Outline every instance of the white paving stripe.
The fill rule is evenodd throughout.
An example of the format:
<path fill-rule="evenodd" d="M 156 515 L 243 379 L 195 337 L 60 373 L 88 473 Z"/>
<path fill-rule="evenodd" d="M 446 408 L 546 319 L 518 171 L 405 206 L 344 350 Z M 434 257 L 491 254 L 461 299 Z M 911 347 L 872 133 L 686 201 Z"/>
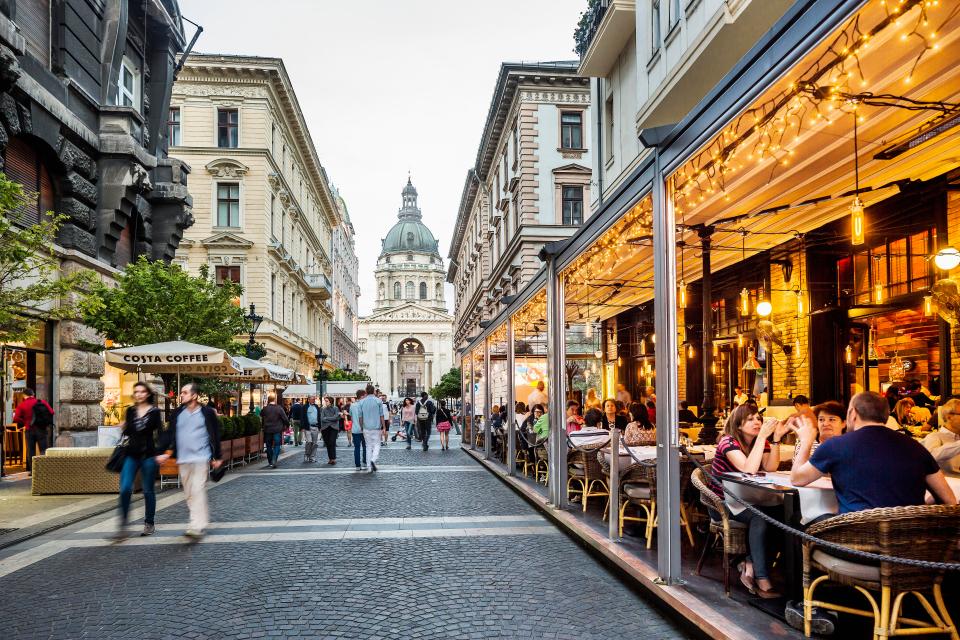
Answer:
<path fill-rule="evenodd" d="M 295 469 L 260 470 L 242 474 L 246 476 L 278 476 L 301 475 L 362 475 L 370 472 L 358 470 L 354 467 L 346 468 L 336 468 L 332 467 L 324 469 L 305 468 L 300 470 Z M 405 466 L 401 467 L 391 466 L 378 467 L 377 472 L 373 475 L 396 473 L 414 473 L 455 472 L 459 473 L 468 472 L 480 472 L 486 470 L 476 465 L 468 466 Z"/>

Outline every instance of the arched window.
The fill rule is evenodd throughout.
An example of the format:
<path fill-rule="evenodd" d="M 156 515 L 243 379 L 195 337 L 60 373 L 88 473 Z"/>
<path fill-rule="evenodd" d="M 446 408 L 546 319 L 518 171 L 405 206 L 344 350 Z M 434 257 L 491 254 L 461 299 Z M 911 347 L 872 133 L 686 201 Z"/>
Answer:
<path fill-rule="evenodd" d="M 421 282 L 419 286 L 419 295 L 421 300 L 427 300 L 427 286 L 426 282 Z"/>
<path fill-rule="evenodd" d="M 394 293 L 393 297 L 398 300 L 401 299 L 401 286 L 400 282 L 395 282 L 394 285 Z"/>
<path fill-rule="evenodd" d="M 414 299 L 415 295 L 415 286 L 412 281 L 408 281 L 405 286 L 405 298 L 410 300 Z"/>

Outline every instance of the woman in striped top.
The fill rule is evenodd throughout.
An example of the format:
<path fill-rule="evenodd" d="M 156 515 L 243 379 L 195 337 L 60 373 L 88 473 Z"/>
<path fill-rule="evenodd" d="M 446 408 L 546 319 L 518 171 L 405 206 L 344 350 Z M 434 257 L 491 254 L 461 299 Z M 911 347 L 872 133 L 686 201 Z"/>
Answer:
<path fill-rule="evenodd" d="M 712 480 L 710 486 L 720 497 L 724 496 L 722 487 L 715 481 L 721 473 L 736 472 L 755 473 L 762 469 L 766 471 L 777 471 L 780 462 L 779 441 L 790 430 L 786 423 L 772 418 L 763 421 L 756 405 L 746 404 L 736 408 L 725 425 L 724 433 L 719 440 L 711 469 Z M 730 513 L 730 518 L 748 525 L 748 558 L 738 566 L 742 583 L 751 592 L 765 598 L 780 597 L 772 589 L 766 558 L 767 521 L 746 509 L 737 514 Z M 720 514 L 714 512 L 709 515 L 715 520 L 720 520 Z M 767 439 L 772 435 L 775 446 L 771 446 Z"/>

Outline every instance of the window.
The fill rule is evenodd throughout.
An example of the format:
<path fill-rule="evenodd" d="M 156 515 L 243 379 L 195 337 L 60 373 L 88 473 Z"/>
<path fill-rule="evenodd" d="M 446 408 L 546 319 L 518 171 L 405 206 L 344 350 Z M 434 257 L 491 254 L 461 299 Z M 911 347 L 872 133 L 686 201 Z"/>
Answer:
<path fill-rule="evenodd" d="M 16 137 L 10 139 L 4 152 L 5 165 L 4 170 L 8 179 L 21 185 L 27 195 L 36 195 L 32 199 L 24 199 L 24 204 L 18 209 L 9 213 L 10 218 L 18 225 L 29 226 L 39 223 L 43 215 L 54 209 L 54 200 L 53 183 L 47 170 L 33 146 L 22 138 Z"/>
<path fill-rule="evenodd" d="M 239 145 L 239 114 L 237 109 L 217 109 L 217 116 L 218 148 L 237 148 Z"/>
<path fill-rule="evenodd" d="M 215 269 L 216 283 L 219 284 L 226 282 L 240 283 L 240 266 L 216 266 Z"/>
<path fill-rule="evenodd" d="M 50 0 L 34 0 L 34 1 L 17 3 L 15 12 L 16 22 L 20 32 L 24 36 L 26 45 L 26 52 L 42 64 L 44 68 L 49 68 L 50 58 L 51 15 L 50 6 Z"/>
<path fill-rule="evenodd" d="M 668 0 L 668 23 L 671 28 L 680 21 L 681 4 L 680 0 Z"/>
<path fill-rule="evenodd" d="M 287 289 L 287 285 L 283 284 L 281 291 L 281 322 L 282 326 L 286 327 L 286 311 Z"/>
<path fill-rule="evenodd" d="M 271 194 L 270 215 L 270 231 L 271 239 L 276 239 L 275 230 L 276 206 L 276 196 L 273 194 Z"/>
<path fill-rule="evenodd" d="M 239 183 L 218 183 L 217 188 L 217 226 L 222 227 L 240 227 L 239 214 Z"/>
<path fill-rule="evenodd" d="M 567 225 L 581 225 L 583 222 L 583 186 L 562 186 L 562 224 Z"/>
<path fill-rule="evenodd" d="M 169 109 L 168 122 L 168 146 L 179 146 L 181 143 L 181 111 L 179 107 L 172 107 Z"/>
<path fill-rule="evenodd" d="M 518 124 L 519 123 L 515 124 L 512 132 L 513 142 L 513 162 L 516 167 L 519 156 L 519 141 Z"/>
<path fill-rule="evenodd" d="M 565 149 L 582 149 L 582 112 L 577 111 L 573 112 L 561 112 L 561 146 Z"/>
<path fill-rule="evenodd" d="M 427 300 L 427 286 L 426 282 L 421 282 L 419 286 L 419 290 L 420 300 Z"/>
<path fill-rule="evenodd" d="M 139 108 L 138 95 L 139 76 L 131 60 L 124 57 L 121 63 L 119 72 L 117 104 L 120 106 Z"/>
<path fill-rule="evenodd" d="M 276 320 L 276 278 L 275 274 L 271 274 L 270 282 L 271 308 L 271 319 Z"/>
<path fill-rule="evenodd" d="M 394 285 L 394 293 L 393 297 L 398 300 L 401 299 L 401 286 L 400 282 L 395 282 Z"/>
<path fill-rule="evenodd" d="M 660 0 L 652 0 L 651 9 L 651 51 L 656 52 L 661 47 L 661 23 Z"/>
<path fill-rule="evenodd" d="M 408 281 L 405 286 L 405 298 L 409 300 L 414 299 L 415 295 L 415 287 L 413 281 Z"/>
<path fill-rule="evenodd" d="M 613 160 L 614 132 L 614 101 L 613 94 L 606 99 L 604 107 L 604 159 L 607 163 Z"/>

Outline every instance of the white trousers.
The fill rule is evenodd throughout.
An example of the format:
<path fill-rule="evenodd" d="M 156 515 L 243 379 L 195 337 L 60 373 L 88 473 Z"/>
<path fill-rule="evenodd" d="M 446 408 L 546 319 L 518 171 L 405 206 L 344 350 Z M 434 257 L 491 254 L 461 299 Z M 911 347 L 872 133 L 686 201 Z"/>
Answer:
<path fill-rule="evenodd" d="M 209 524 L 209 512 L 206 488 L 206 484 L 209 474 L 209 462 L 179 463 L 179 474 L 189 512 L 189 530 L 204 531 Z"/>
<path fill-rule="evenodd" d="M 368 463 L 376 463 L 378 460 L 381 447 L 381 432 L 378 428 L 377 430 L 364 430 L 363 433 L 367 451 L 367 457 Z"/>

